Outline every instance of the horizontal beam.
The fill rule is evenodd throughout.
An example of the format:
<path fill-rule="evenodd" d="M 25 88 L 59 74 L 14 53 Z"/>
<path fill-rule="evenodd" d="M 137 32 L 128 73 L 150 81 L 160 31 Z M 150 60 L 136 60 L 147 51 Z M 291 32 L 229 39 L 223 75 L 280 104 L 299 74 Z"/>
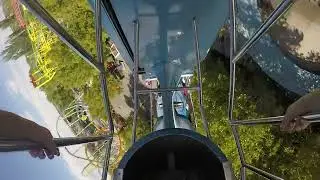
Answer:
<path fill-rule="evenodd" d="M 28 150 L 32 149 L 43 148 L 36 143 L 30 141 L 16 140 L 2 139 L 4 138 L 0 139 L 0 152 L 6 152 L 21 151 Z M 55 143 L 57 147 L 67 146 L 72 145 L 82 144 L 92 142 L 103 140 L 105 140 L 106 141 L 111 139 L 111 136 L 92 136 L 88 137 L 78 137 L 58 138 L 54 138 L 53 140 Z"/>
<path fill-rule="evenodd" d="M 183 91 L 185 89 L 189 91 L 195 91 L 199 90 L 199 87 L 179 87 L 177 88 L 166 88 L 154 89 L 150 89 L 138 90 L 137 93 L 140 94 L 147 94 L 153 92 L 161 92 L 176 91 Z"/>
<path fill-rule="evenodd" d="M 231 125 L 256 125 L 273 124 L 280 124 L 282 121 L 284 117 L 285 116 L 278 116 L 276 117 L 271 117 L 255 119 L 245 120 L 235 120 L 231 121 Z M 314 115 L 301 116 L 306 119 L 311 123 L 320 123 L 320 114 L 312 114 Z"/>
<path fill-rule="evenodd" d="M 246 168 L 261 176 L 263 176 L 265 178 L 272 180 L 284 180 L 284 179 L 274 175 L 265 171 L 250 165 L 246 164 L 244 164 L 245 168 Z"/>

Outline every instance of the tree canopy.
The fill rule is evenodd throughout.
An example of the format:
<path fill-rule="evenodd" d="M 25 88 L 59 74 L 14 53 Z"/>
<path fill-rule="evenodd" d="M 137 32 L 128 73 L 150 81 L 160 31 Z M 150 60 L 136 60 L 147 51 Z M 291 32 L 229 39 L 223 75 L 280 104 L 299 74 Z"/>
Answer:
<path fill-rule="evenodd" d="M 317 170 L 319 166 L 319 145 L 315 145 L 315 139 L 319 138 L 319 130 L 314 130 L 310 134 L 310 129 L 299 133 L 289 134 L 280 132 L 278 126 L 273 126 L 264 125 L 262 126 L 254 126 L 240 127 L 239 132 L 243 149 L 245 153 L 246 162 L 281 177 L 288 179 L 317 179 L 318 175 Z M 218 145 L 232 163 L 235 172 L 239 176 L 240 162 L 237 150 L 228 121 L 227 110 L 229 84 L 228 59 L 211 50 L 206 60 L 202 62 L 204 106 L 207 119 L 209 123 L 209 129 L 212 137 L 212 141 Z M 261 71 L 257 65 L 253 63 L 249 56 L 246 59 L 238 63 L 236 75 L 237 79 L 235 94 L 234 118 L 240 120 L 274 116 L 280 115 L 284 113 L 286 108 L 296 98 L 285 91 L 276 85 Z M 195 112 L 198 127 L 197 131 L 204 134 L 199 111 Z M 195 110 L 199 108 L 197 103 L 198 99 L 196 93 L 193 95 Z M 248 179 L 257 179 L 257 176 L 248 171 Z M 194 82 L 197 82 L 195 77 Z"/>
<path fill-rule="evenodd" d="M 72 97 L 72 89 L 76 89 L 84 93 L 84 101 L 89 107 L 90 113 L 94 119 L 106 119 L 103 102 L 102 101 L 102 94 L 100 88 L 99 73 L 82 59 L 80 56 L 75 53 L 66 45 L 62 42 L 58 40 L 52 45 L 50 50 L 46 56 L 49 60 L 51 66 L 55 68 L 56 73 L 53 79 L 42 88 L 46 92 L 48 99 L 62 108 Z M 40 2 L 52 16 L 61 23 L 61 24 L 67 31 L 71 35 L 90 53 L 95 57 L 96 49 L 94 21 L 94 15 L 87 1 L 76 1 L 72 2 L 68 1 L 48 1 L 44 0 Z M 113 96 L 121 91 L 120 82 L 111 76 L 107 76 L 108 84 L 109 97 Z M 103 46 L 104 52 L 104 61 L 110 61 L 110 52 L 105 43 Z M 41 23 L 29 13 L 25 13 L 27 21 L 35 23 Z M 107 38 L 107 34 L 104 31 L 103 38 Z M 48 38 L 57 38 L 55 35 Z M 49 31 L 47 28 L 42 25 L 45 30 Z"/>

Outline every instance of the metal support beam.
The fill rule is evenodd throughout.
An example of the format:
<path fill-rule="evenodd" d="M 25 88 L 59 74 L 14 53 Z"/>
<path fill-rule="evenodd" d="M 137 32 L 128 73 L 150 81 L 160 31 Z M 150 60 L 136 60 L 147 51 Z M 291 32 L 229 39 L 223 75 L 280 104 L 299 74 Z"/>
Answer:
<path fill-rule="evenodd" d="M 176 88 L 167 88 L 153 89 L 149 89 L 137 90 L 137 93 L 140 94 L 146 94 L 154 92 L 161 92 L 176 91 L 183 91 L 185 89 L 189 91 L 197 91 L 201 88 L 197 87 L 178 87 Z"/>
<path fill-rule="evenodd" d="M 97 70 L 101 72 L 102 70 L 103 72 L 103 66 L 97 62 L 95 60 L 75 39 L 70 36 L 67 32 L 50 14 L 39 4 L 37 0 L 21 0 L 20 2 L 24 4 L 26 8 L 44 24 L 52 31 L 69 47 L 75 52 L 79 55 L 89 64 Z"/>
<path fill-rule="evenodd" d="M 138 80 L 138 75 L 139 57 L 139 24 L 138 20 L 136 20 L 133 22 L 134 26 L 134 42 L 135 46 L 134 53 L 134 72 L 133 70 L 134 82 L 133 96 L 134 104 L 134 114 L 132 132 L 132 144 L 134 144 L 136 140 L 136 129 L 137 125 L 138 107 L 138 98 L 137 87 L 139 79 Z"/>
<path fill-rule="evenodd" d="M 82 134 L 85 130 L 93 124 L 93 122 L 90 122 L 89 124 L 84 127 L 81 131 L 76 134 L 76 138 L 77 137 Z"/>
<path fill-rule="evenodd" d="M 240 169 L 240 180 L 245 180 L 246 178 L 246 171 L 245 166 L 242 166 Z"/>
<path fill-rule="evenodd" d="M 239 51 L 232 61 L 234 63 L 237 61 L 251 48 L 269 29 L 281 16 L 281 15 L 285 13 L 288 8 L 293 4 L 295 0 L 283 0 L 278 6 L 271 14 L 266 20 L 257 30 L 253 35 L 244 45 Z M 232 1 L 234 0 L 230 0 Z"/>
<path fill-rule="evenodd" d="M 196 56 L 197 64 L 197 68 L 198 86 L 198 91 L 199 105 L 201 117 L 206 134 L 207 137 L 210 137 L 210 134 L 207 120 L 205 116 L 205 113 L 203 105 L 203 101 L 202 86 L 201 68 L 200 59 L 199 43 L 198 39 L 198 35 L 196 18 L 194 16 L 193 21 L 194 39 Z"/>
<path fill-rule="evenodd" d="M 100 72 L 100 78 L 101 88 L 103 99 L 105 110 L 106 115 L 108 123 L 109 130 L 109 134 L 111 135 L 110 141 L 106 141 L 106 151 L 104 159 L 102 176 L 101 180 L 105 180 L 107 179 L 109 164 L 111 149 L 114 131 L 114 126 L 111 112 L 107 86 L 106 73 L 105 69 L 103 65 L 103 56 L 102 35 L 102 26 L 101 9 L 102 3 L 101 5 L 101 0 L 96 0 L 95 3 L 95 23 L 96 39 L 97 57 L 98 61 L 103 68 Z"/>
<path fill-rule="evenodd" d="M 235 95 L 235 74 L 236 64 L 232 62 L 232 58 L 233 58 L 237 48 L 236 43 L 236 21 L 235 14 L 236 14 L 235 10 L 236 4 L 235 0 L 230 0 L 230 51 L 230 65 L 229 90 L 228 111 L 228 118 L 230 123 L 233 118 L 234 97 Z M 243 150 L 241 145 L 240 138 L 237 128 L 238 127 L 232 126 L 231 127 L 231 128 L 237 148 L 240 159 L 242 166 L 245 164 L 245 158 Z M 244 175 L 243 178 L 245 178 Z"/>
<path fill-rule="evenodd" d="M 0 139 L 0 152 L 5 152 L 22 151 L 26 150 L 42 148 L 39 144 L 29 141 L 14 140 L 8 139 Z M 59 147 L 60 147 L 72 145 L 81 144 L 98 141 L 103 140 L 109 140 L 113 137 L 109 136 L 94 136 L 92 137 L 78 137 L 58 138 L 54 138 L 53 140 L 58 148 Z"/>
<path fill-rule="evenodd" d="M 284 117 L 285 116 L 277 116 L 277 117 L 259 118 L 259 119 L 241 120 L 235 120 L 231 121 L 231 124 L 234 125 L 256 125 L 273 124 L 280 124 Z M 304 116 L 302 117 L 306 119 L 311 123 L 320 123 L 320 114 L 313 114 L 315 115 L 310 115 Z"/>
<path fill-rule="evenodd" d="M 245 163 L 245 167 L 248 169 L 249 169 L 255 173 L 261 176 L 270 180 L 284 180 L 284 179 L 269 173 L 253 166 L 246 164 Z"/>
<path fill-rule="evenodd" d="M 150 91 L 149 95 L 150 105 L 150 121 L 151 133 L 153 130 L 153 95 Z"/>
<path fill-rule="evenodd" d="M 111 4 L 110 0 L 102 0 L 102 2 L 105 8 L 110 21 L 115 29 L 118 35 L 118 36 L 121 40 L 121 41 L 126 49 L 131 59 L 134 61 L 134 55 L 129 43 L 118 19 L 113 7 L 112 6 L 112 2 Z"/>

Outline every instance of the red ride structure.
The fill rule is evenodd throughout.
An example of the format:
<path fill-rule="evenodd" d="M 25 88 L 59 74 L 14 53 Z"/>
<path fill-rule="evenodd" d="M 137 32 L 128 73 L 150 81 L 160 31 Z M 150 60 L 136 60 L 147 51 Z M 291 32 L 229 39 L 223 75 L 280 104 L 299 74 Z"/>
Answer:
<path fill-rule="evenodd" d="M 24 20 L 21 12 L 19 0 L 11 0 L 11 5 L 14 12 L 15 19 L 16 19 L 19 25 L 19 27 L 24 29 L 25 27 L 26 29 L 26 24 Z"/>

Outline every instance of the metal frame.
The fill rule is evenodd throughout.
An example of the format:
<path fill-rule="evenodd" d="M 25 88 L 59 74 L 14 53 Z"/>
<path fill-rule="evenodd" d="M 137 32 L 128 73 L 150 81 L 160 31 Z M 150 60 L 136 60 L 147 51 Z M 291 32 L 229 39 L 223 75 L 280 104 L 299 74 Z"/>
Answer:
<path fill-rule="evenodd" d="M 240 172 L 240 176 L 241 180 L 245 180 L 246 176 L 245 170 L 248 169 L 261 176 L 268 179 L 275 180 L 281 180 L 283 179 L 246 163 L 244 153 L 240 141 L 240 137 L 237 128 L 238 125 L 249 125 L 272 124 L 279 124 L 285 116 L 272 117 L 256 119 L 246 120 L 234 120 L 233 114 L 235 87 L 235 78 L 236 63 L 239 59 L 245 55 L 245 54 L 269 29 L 290 7 L 294 2 L 296 0 L 283 0 L 273 12 L 269 16 L 266 20 L 256 31 L 253 35 L 243 46 L 237 53 L 236 40 L 236 0 L 229 0 L 230 4 L 230 62 L 230 77 L 229 92 L 228 115 L 229 121 L 239 154 L 240 160 L 242 166 Z M 316 115 L 305 116 L 304 118 L 308 119 L 310 123 L 320 122 L 320 114 L 314 114 Z"/>
<path fill-rule="evenodd" d="M 150 127 L 152 133 L 153 130 L 153 94 L 151 93 L 149 93 L 149 97 L 150 109 Z"/>
<path fill-rule="evenodd" d="M 194 39 L 196 56 L 197 66 L 197 73 L 198 89 L 197 89 L 199 101 L 199 106 L 201 117 L 203 124 L 207 137 L 210 137 L 209 127 L 208 126 L 208 122 L 205 116 L 205 113 L 203 105 L 203 104 L 202 84 L 201 67 L 200 60 L 199 44 L 198 37 L 197 25 L 196 16 L 195 18 L 194 16 L 193 21 Z"/>
<path fill-rule="evenodd" d="M 198 92 L 199 100 L 199 108 L 201 113 L 201 117 L 203 124 L 207 137 L 211 137 L 210 136 L 208 125 L 208 121 L 206 119 L 203 105 L 202 86 L 201 70 L 200 61 L 200 57 L 198 37 L 197 26 L 196 18 L 194 16 L 192 23 L 194 31 L 195 55 L 197 63 L 198 84 L 197 87 L 182 87 L 168 88 L 148 89 L 138 90 L 137 84 L 138 84 L 139 79 L 138 75 L 139 59 L 139 22 L 140 21 L 136 20 L 133 22 L 134 30 L 134 68 L 133 72 L 134 84 L 133 92 L 134 112 L 132 132 L 132 143 L 133 145 L 136 141 L 136 133 L 138 113 L 139 104 L 138 95 L 143 94 L 149 94 L 150 98 L 150 104 L 151 110 L 150 108 L 151 114 L 150 112 L 151 124 L 151 130 L 153 130 L 152 111 L 152 93 L 176 91 L 181 91 L 185 89 L 189 91 L 196 91 Z"/>
<path fill-rule="evenodd" d="M 197 91 L 201 88 L 197 87 L 179 87 L 175 88 L 165 88 L 153 89 L 149 89 L 137 90 L 137 93 L 140 94 L 146 94 L 154 92 L 161 92 L 176 91 L 181 91 L 185 89 L 187 89 L 189 91 Z"/>
<path fill-rule="evenodd" d="M 97 50 L 97 61 L 74 39 L 70 36 L 48 12 L 35 0 L 21 0 L 22 3 L 44 24 L 51 30 L 67 45 L 75 52 L 81 56 L 83 60 L 99 71 L 100 75 L 101 89 L 110 133 L 103 136 L 64 138 L 55 138 L 54 141 L 58 147 L 85 143 L 104 140 L 106 144 L 106 152 L 103 165 L 102 180 L 107 179 L 110 155 L 110 151 L 114 132 L 114 127 L 110 109 L 107 89 L 106 72 L 103 65 L 102 52 L 102 37 L 101 14 L 101 6 L 103 5 L 107 12 L 110 20 L 113 24 L 118 34 L 125 46 L 130 56 L 134 61 L 134 116 L 132 133 L 132 142 L 134 143 L 136 139 L 136 132 L 138 109 L 138 94 L 143 94 L 155 92 L 179 91 L 184 88 L 177 88 L 141 90 L 137 90 L 138 77 L 139 55 L 139 24 L 138 20 L 134 21 L 135 39 L 134 37 L 135 53 L 133 54 L 131 49 L 111 4 L 108 0 L 96 0 L 95 9 L 95 22 Z M 228 114 L 229 121 L 236 143 L 242 166 L 240 179 L 245 180 L 245 170 L 248 169 L 268 179 L 273 179 L 280 180 L 281 178 L 266 172 L 250 165 L 245 162 L 244 154 L 241 146 L 239 134 L 237 130 L 237 125 L 278 124 L 284 116 L 245 120 L 233 120 L 233 113 L 235 86 L 235 73 L 236 63 L 265 33 L 294 2 L 294 0 L 284 0 L 258 29 L 254 34 L 237 53 L 236 49 L 236 7 L 235 0 L 229 0 L 230 4 L 230 80 L 229 91 Z M 208 137 L 210 136 L 208 127 L 208 123 L 205 118 L 203 105 L 202 90 L 202 85 L 199 48 L 196 19 L 194 17 L 193 22 L 193 27 L 195 35 L 195 48 L 197 64 L 198 82 L 198 87 L 186 88 L 189 90 L 196 90 L 198 91 L 201 116 L 206 133 Z M 35 143 L 24 141 L 16 140 L 0 139 L 0 152 L 22 151 L 38 147 Z M 304 117 L 310 120 L 310 123 L 316 122 L 320 122 L 320 114 L 317 114 Z"/>
<path fill-rule="evenodd" d="M 134 68 L 133 72 L 134 80 L 133 98 L 134 104 L 134 114 L 132 132 L 132 144 L 134 144 L 136 140 L 136 129 L 137 125 L 138 109 L 138 103 L 139 103 L 137 90 L 137 86 L 139 79 L 138 80 L 139 55 L 139 24 L 138 20 L 136 20 L 133 22 L 134 28 L 134 52 Z"/>
<path fill-rule="evenodd" d="M 101 1 L 97 0 L 95 6 L 95 27 L 96 31 L 97 53 L 97 57 L 98 61 L 93 58 L 75 39 L 71 37 L 57 21 L 35 0 L 20 0 L 30 12 L 36 17 L 52 31 L 68 46 L 75 52 L 82 57 L 82 59 L 88 63 L 100 73 L 100 77 L 101 87 L 106 114 L 108 121 L 109 133 L 103 136 L 91 137 L 60 138 L 53 139 L 58 147 L 91 142 L 101 140 L 105 140 L 106 144 L 106 154 L 104 160 L 103 170 L 102 175 L 102 180 L 107 179 L 108 167 L 109 167 L 110 151 L 113 138 L 114 131 L 114 127 L 110 109 L 109 101 L 108 96 L 106 76 L 106 72 L 103 64 L 102 53 L 102 37 L 101 14 Z M 31 148 L 38 147 L 35 143 L 32 143 L 24 141 L 5 141 L 5 145 L 0 147 L 0 152 L 7 151 L 19 151 L 26 150 Z"/>

